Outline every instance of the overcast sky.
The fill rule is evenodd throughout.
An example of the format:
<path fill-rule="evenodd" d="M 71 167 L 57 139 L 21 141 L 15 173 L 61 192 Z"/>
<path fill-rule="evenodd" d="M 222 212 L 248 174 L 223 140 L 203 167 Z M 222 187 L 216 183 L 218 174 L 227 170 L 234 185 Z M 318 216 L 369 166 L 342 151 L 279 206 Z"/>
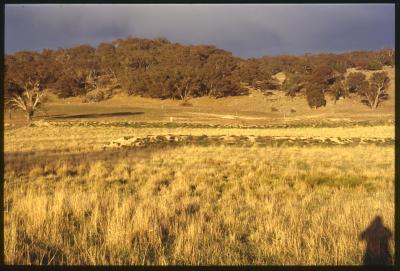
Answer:
<path fill-rule="evenodd" d="M 395 4 L 325 4 L 237 5 L 202 5 L 194 4 L 172 5 L 58 5 L 5 5 L 5 46 L 6 54 L 21 50 L 41 50 L 45 48 L 66 48 L 82 44 L 90 44 L 95 46 L 101 42 L 132 36 L 147 38 L 165 37 L 172 41 L 187 44 L 211 44 L 230 51 L 235 55 L 246 58 L 282 54 L 300 54 L 318 52 L 339 52 L 355 50 L 372 50 L 384 47 L 394 47 Z"/>

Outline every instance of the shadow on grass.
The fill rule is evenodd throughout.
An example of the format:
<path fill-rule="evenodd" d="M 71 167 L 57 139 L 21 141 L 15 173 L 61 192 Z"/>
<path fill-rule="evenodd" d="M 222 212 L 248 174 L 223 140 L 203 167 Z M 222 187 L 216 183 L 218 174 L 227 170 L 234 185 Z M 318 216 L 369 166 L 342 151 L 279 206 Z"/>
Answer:
<path fill-rule="evenodd" d="M 11 152 L 4 154 L 5 172 L 12 169 L 18 176 L 28 175 L 31 170 L 36 167 L 43 168 L 53 168 L 55 169 L 63 163 L 69 167 L 77 167 L 82 163 L 87 169 L 94 163 L 98 161 L 103 161 L 112 165 L 120 161 L 127 161 L 132 162 L 149 159 L 154 153 L 161 152 L 176 148 L 176 146 L 170 145 L 159 145 L 157 146 L 149 146 L 142 148 L 120 148 L 92 151 L 72 152 L 68 150 L 52 150 L 54 149 L 35 151 Z M 70 175 L 74 175 L 73 171 Z"/>
<path fill-rule="evenodd" d="M 114 112 L 110 113 L 98 113 L 86 114 L 68 115 L 66 114 L 50 115 L 43 118 L 47 119 L 66 119 L 85 118 L 96 118 L 111 117 L 124 116 L 141 115 L 145 113 L 143 112 Z"/>
<path fill-rule="evenodd" d="M 366 240 L 367 244 L 366 250 L 363 259 L 363 265 L 393 265 L 393 258 L 390 252 L 389 247 L 389 241 L 393 235 L 391 231 L 383 225 L 383 220 L 380 216 L 376 216 L 367 228 L 359 235 L 359 240 Z"/>

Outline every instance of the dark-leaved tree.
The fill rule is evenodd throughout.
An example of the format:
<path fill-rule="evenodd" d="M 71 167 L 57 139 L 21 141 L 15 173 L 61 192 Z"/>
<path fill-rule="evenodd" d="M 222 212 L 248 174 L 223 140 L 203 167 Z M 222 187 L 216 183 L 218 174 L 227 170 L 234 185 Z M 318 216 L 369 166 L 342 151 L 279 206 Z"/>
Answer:
<path fill-rule="evenodd" d="M 360 72 L 353 72 L 349 74 L 345 82 L 345 88 L 346 86 L 348 92 L 351 93 L 359 93 L 363 91 L 364 89 L 368 87 L 368 82 L 366 79 L 366 75 Z"/>
<path fill-rule="evenodd" d="M 326 104 L 326 102 L 324 94 L 324 86 L 320 84 L 316 83 L 308 83 L 306 87 L 306 97 L 308 104 L 311 108 L 316 108 L 327 105 Z"/>

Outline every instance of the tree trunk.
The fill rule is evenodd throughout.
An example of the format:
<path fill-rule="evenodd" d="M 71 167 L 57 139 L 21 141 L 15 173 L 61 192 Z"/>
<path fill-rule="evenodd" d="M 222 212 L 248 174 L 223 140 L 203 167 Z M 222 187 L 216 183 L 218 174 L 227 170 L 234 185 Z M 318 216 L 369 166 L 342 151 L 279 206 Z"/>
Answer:
<path fill-rule="evenodd" d="M 367 99 L 368 103 L 368 104 L 372 110 L 373 108 L 374 98 L 372 97 L 367 93 L 365 95 Z"/>
<path fill-rule="evenodd" d="M 377 92 L 376 96 L 374 100 L 374 102 L 372 106 L 373 109 L 376 109 L 378 105 L 379 101 L 379 96 L 380 96 L 382 92 L 381 88 L 379 88 Z"/>
<path fill-rule="evenodd" d="M 378 96 L 377 96 L 374 101 L 373 106 L 372 104 L 372 109 L 376 109 L 377 108 L 379 99 Z"/>
<path fill-rule="evenodd" d="M 31 123 L 33 117 L 33 113 L 35 112 L 31 111 L 28 111 L 26 115 L 28 123 Z"/>

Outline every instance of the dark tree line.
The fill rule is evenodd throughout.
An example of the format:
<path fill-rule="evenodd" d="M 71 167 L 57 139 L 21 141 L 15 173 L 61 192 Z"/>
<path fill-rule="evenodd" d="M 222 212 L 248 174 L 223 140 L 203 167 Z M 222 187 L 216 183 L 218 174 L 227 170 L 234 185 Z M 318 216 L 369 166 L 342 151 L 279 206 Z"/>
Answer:
<path fill-rule="evenodd" d="M 96 48 L 86 45 L 69 49 L 45 50 L 41 53 L 33 52 L 20 52 L 13 55 L 7 55 L 5 62 L 5 92 L 15 92 L 18 88 L 23 89 L 24 82 L 28 79 L 38 81 L 43 87 L 53 89 L 59 97 L 66 97 L 83 95 L 94 89 L 111 85 L 119 85 L 131 95 L 137 95 L 158 98 L 170 98 L 186 100 L 190 97 L 205 96 L 220 97 L 246 94 L 247 90 L 241 87 L 238 69 L 240 59 L 233 57 L 231 53 L 209 46 L 185 46 L 162 39 L 151 40 L 134 38 L 115 40 L 111 43 L 102 43 Z"/>
<path fill-rule="evenodd" d="M 341 97 L 347 97 L 353 93 L 357 93 L 365 98 L 371 107 L 376 107 L 383 98 L 389 80 L 383 75 L 377 75 L 366 83 L 359 78 L 344 79 L 344 73 L 350 67 L 372 70 L 379 70 L 385 65 L 394 65 L 394 50 L 390 49 L 366 52 L 355 52 L 340 54 L 321 54 L 298 56 L 278 56 L 244 60 L 234 56 L 229 52 L 207 45 L 183 45 L 170 42 L 164 38 L 153 39 L 127 38 L 101 44 L 95 48 L 85 45 L 67 49 L 50 50 L 46 49 L 41 52 L 20 52 L 5 56 L 5 70 L 4 93 L 7 98 L 25 91 L 27 82 L 36 82 L 41 89 L 51 89 L 60 97 L 67 97 L 83 95 L 101 100 L 104 94 L 97 91 L 100 89 L 120 87 L 129 94 L 163 99 L 170 98 L 186 101 L 192 97 L 209 96 L 214 98 L 247 94 L 248 90 L 241 83 L 267 89 L 279 89 L 285 91 L 288 96 L 304 95 L 312 108 L 326 105 L 325 94 L 329 93 L 335 101 Z M 272 76 L 279 72 L 284 72 L 287 78 L 281 86 Z M 356 81 L 362 85 L 352 86 L 352 80 Z"/>
<path fill-rule="evenodd" d="M 291 97 L 298 96 L 305 96 L 310 107 L 318 107 L 326 105 L 326 94 L 332 97 L 334 102 L 341 98 L 358 96 L 364 98 L 364 102 L 372 108 L 376 108 L 379 103 L 387 97 L 386 90 L 388 86 L 389 79 L 386 73 L 378 73 L 370 78 L 370 80 L 356 80 L 351 74 L 347 79 L 345 76 L 347 69 L 352 68 L 375 71 L 380 70 L 385 66 L 394 66 L 394 49 L 383 49 L 378 51 L 361 51 L 339 54 L 319 54 L 299 56 L 289 56 L 285 55 L 272 57 L 265 57 L 244 61 L 241 76 L 242 81 L 256 87 L 265 86 L 265 90 L 269 89 L 276 84 L 272 75 L 281 72 L 285 72 L 286 78 L 280 89 L 286 92 L 286 95 Z M 355 77 L 366 76 L 361 73 L 356 73 Z M 377 80 L 384 83 L 376 84 Z M 370 97 L 374 97 L 372 102 Z"/>

